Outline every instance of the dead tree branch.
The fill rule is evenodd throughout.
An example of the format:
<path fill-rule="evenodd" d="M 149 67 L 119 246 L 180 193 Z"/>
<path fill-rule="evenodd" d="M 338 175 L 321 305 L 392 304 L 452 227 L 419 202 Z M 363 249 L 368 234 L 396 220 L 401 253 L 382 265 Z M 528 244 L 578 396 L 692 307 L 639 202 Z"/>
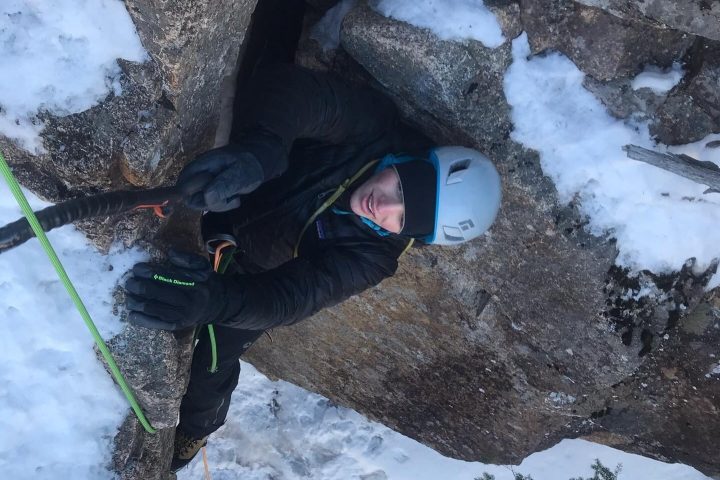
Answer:
<path fill-rule="evenodd" d="M 705 161 L 700 161 L 683 154 L 662 153 L 647 149 L 634 145 L 625 145 L 623 148 L 629 158 L 647 163 L 684 177 L 709 187 L 704 193 L 720 193 L 720 167 L 711 162 Z"/>

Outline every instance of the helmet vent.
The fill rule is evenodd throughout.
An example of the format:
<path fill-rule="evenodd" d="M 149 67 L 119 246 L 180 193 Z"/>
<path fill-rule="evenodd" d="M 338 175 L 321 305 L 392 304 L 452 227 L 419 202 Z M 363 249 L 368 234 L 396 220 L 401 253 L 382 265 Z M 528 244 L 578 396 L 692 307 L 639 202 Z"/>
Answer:
<path fill-rule="evenodd" d="M 470 159 L 466 159 L 459 161 L 455 162 L 451 165 L 449 169 L 448 176 L 453 174 L 454 173 L 464 170 L 468 168 L 470 163 Z"/>
<path fill-rule="evenodd" d="M 453 242 L 460 242 L 464 241 L 464 236 L 460 228 L 449 226 L 443 226 L 443 233 L 446 241 Z"/>

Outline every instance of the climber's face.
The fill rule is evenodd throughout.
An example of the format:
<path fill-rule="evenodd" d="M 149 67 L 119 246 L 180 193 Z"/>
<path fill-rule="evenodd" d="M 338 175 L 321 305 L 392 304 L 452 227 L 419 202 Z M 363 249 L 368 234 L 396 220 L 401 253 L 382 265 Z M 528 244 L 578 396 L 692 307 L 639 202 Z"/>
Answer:
<path fill-rule="evenodd" d="M 362 184 L 350 196 L 350 207 L 355 214 L 370 220 L 389 232 L 398 233 L 402 230 L 404 222 L 404 204 L 400 180 L 395 168 L 391 167 L 378 172 Z"/>

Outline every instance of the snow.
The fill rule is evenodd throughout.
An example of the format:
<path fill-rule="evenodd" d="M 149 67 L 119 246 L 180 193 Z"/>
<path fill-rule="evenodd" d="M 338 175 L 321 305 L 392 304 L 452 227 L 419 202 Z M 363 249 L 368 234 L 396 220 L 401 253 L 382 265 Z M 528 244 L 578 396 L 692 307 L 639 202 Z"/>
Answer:
<path fill-rule="evenodd" d="M 209 439 L 208 462 L 213 480 L 267 480 L 272 479 L 299 480 L 307 478 L 323 480 L 472 480 L 486 472 L 495 475 L 497 480 L 513 480 L 510 466 L 488 465 L 451 459 L 378 423 L 370 421 L 352 410 L 334 405 L 325 398 L 283 381 L 272 382 L 250 365 L 243 362 L 239 385 L 235 391 L 227 423 Z M 622 463 L 621 480 L 707 480 L 705 476 L 685 465 L 662 463 L 582 440 L 565 440 L 548 450 L 531 455 L 513 470 L 540 480 L 566 480 L 573 476 L 592 476 L 591 464 L 597 458 L 610 468 Z M 203 463 L 199 455 L 189 467 L 179 472 L 178 480 L 193 480 L 203 478 Z"/>
<path fill-rule="evenodd" d="M 376 10 L 386 16 L 412 24 L 416 26 L 429 29 L 443 40 L 460 40 L 473 39 L 478 41 L 488 48 L 497 48 L 505 41 L 499 24 L 495 16 L 484 4 L 481 0 L 379 0 L 375 5 Z"/>
<path fill-rule="evenodd" d="M 646 66 L 643 72 L 636 76 L 632 81 L 631 85 L 634 90 L 638 90 L 642 88 L 646 88 L 650 89 L 657 94 L 662 94 L 666 93 L 679 83 L 685 73 L 680 63 L 674 62 L 671 68 L 665 69 L 651 65 Z"/>
<path fill-rule="evenodd" d="M 562 392 L 550 392 L 548 395 L 547 400 L 556 406 L 564 406 L 575 403 L 577 399 L 573 396 Z"/>
<path fill-rule="evenodd" d="M 720 272 L 716 272 L 710 279 L 707 285 L 706 284 L 705 290 L 708 291 L 712 290 L 715 288 L 720 287 Z"/>
<path fill-rule="evenodd" d="M 4 329 L 0 339 L 0 468 L 1 478 L 51 480 L 59 478 L 90 479 L 111 478 L 105 467 L 110 455 L 110 443 L 128 407 L 125 400 L 93 353 L 93 340 L 37 241 L 32 240 L 0 256 L 0 318 Z M 120 323 L 111 313 L 113 287 L 125 271 L 144 257 L 137 251 L 115 252 L 105 257 L 90 246 L 84 236 L 71 226 L 49 232 L 49 237 L 104 338 L 120 330 Z M 0 226 L 15 220 L 22 215 L 4 182 L 0 182 Z M 41 208 L 47 205 L 28 193 L 33 208 Z"/>
<path fill-rule="evenodd" d="M 678 154 L 685 154 L 701 161 L 710 161 L 720 166 L 720 133 L 716 134 L 712 134 L 699 141 L 684 145 L 672 146 L 668 147 L 668 151 Z"/>
<path fill-rule="evenodd" d="M 628 159 L 621 148 L 628 143 L 663 151 L 663 146 L 655 146 L 646 124 L 631 124 L 612 118 L 600 102 L 582 86 L 583 74 L 570 60 L 556 52 L 527 60 L 530 53 L 526 33 L 513 41 L 513 63 L 506 73 L 504 87 L 506 96 L 512 108 L 513 139 L 540 153 L 543 171 L 554 181 L 561 203 L 578 200 L 581 213 L 589 217 L 589 230 L 596 235 L 610 235 L 616 238 L 619 255 L 616 262 L 635 271 L 647 269 L 657 273 L 678 270 L 689 257 L 696 257 L 700 268 L 707 267 L 720 253 L 720 229 L 715 228 L 720 220 L 720 193 L 703 194 L 706 187 L 649 165 Z M 699 144 L 670 150 L 695 149 L 705 159 L 717 161 L 718 149 L 701 148 Z"/>
<path fill-rule="evenodd" d="M 327 11 L 323 17 L 313 26 L 310 37 L 318 42 L 325 51 L 339 48 L 340 42 L 340 33 L 343 19 L 347 14 L 356 4 L 358 0 L 342 0 Z"/>
<path fill-rule="evenodd" d="M 118 58 L 139 62 L 147 58 L 124 4 L 119 0 L 3 0 L 0 4 L 0 85 L 0 133 L 16 141 L 26 149 L 36 153 L 44 152 L 39 135 L 44 125 L 36 115 L 44 110 L 61 116 L 86 110 L 111 93 L 120 94 Z"/>

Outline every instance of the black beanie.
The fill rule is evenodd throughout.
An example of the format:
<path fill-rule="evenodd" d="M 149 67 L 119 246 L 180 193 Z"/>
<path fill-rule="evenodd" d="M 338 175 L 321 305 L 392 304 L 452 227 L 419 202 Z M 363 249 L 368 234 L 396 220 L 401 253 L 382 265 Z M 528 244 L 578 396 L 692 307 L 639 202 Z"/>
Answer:
<path fill-rule="evenodd" d="M 398 174 L 402 188 L 405 212 L 404 225 L 400 234 L 418 238 L 427 236 L 433 233 L 435 226 L 437 182 L 437 175 L 434 165 L 424 160 L 414 160 L 392 165 Z"/>

